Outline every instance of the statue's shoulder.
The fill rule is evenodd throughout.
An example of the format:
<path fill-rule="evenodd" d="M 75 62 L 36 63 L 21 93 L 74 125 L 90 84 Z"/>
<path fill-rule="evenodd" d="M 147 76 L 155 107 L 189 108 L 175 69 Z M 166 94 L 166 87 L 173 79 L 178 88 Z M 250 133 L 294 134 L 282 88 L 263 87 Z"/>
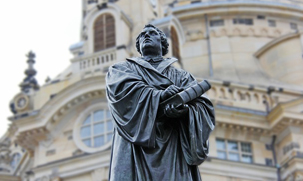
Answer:
<path fill-rule="evenodd" d="M 125 67 L 129 67 L 130 63 L 128 60 L 127 62 L 128 58 L 127 58 L 126 60 L 122 61 L 120 61 L 110 66 L 114 68 Z"/>

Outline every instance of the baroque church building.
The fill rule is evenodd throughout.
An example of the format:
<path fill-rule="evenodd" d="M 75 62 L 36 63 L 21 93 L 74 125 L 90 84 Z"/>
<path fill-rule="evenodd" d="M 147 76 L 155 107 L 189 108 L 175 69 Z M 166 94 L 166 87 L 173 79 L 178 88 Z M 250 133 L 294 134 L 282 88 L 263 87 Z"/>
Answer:
<path fill-rule="evenodd" d="M 9 104 L 12 114 L 9 118 L 10 125 L 6 133 L 0 140 L 0 181 L 106 181 L 108 177 L 112 138 L 114 126 L 107 105 L 105 87 L 105 76 L 109 66 L 130 57 L 139 56 L 135 47 L 135 40 L 145 24 L 151 23 L 163 30 L 167 36 L 170 43 L 168 57 L 175 57 L 179 60 L 174 66 L 184 69 L 192 73 L 200 81 L 207 78 L 213 87 L 207 93 L 214 105 L 216 116 L 216 127 L 210 137 L 210 150 L 209 157 L 199 168 L 203 181 L 271 181 L 275 180 L 296 181 L 303 180 L 303 34 L 303 0 L 82 0 L 81 40 L 77 43 L 71 46 L 70 50 L 74 57 L 70 61 L 70 65 L 56 77 L 39 86 L 35 78 L 36 72 L 34 68 L 35 55 L 32 51 L 27 54 L 28 69 L 25 71 L 26 77 L 20 85 L 21 89 Z"/>

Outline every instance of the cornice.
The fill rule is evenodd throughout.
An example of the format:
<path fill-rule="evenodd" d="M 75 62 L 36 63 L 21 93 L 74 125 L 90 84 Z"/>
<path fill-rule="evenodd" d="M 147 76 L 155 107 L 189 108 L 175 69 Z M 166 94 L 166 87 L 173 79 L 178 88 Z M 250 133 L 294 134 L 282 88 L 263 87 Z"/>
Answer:
<path fill-rule="evenodd" d="M 50 169 L 56 167 L 61 168 L 59 172 L 60 177 L 65 177 L 69 175 L 77 175 L 82 173 L 83 172 L 87 172 L 87 170 L 95 170 L 93 169 L 109 166 L 109 161 L 110 149 L 108 149 L 108 150 L 96 152 L 91 154 L 85 153 L 81 155 L 75 156 L 70 157 L 59 160 L 54 161 L 46 164 L 40 165 L 32 169 L 34 173 L 38 172 L 42 172 Z M 82 165 L 81 167 L 77 168 L 73 168 L 72 170 L 68 170 L 63 168 L 65 166 L 75 165 L 77 164 Z M 96 160 L 97 163 L 94 163 L 90 165 L 86 164 L 83 164 L 83 162 L 91 160 Z M 104 161 L 99 161 L 102 160 Z"/>
<path fill-rule="evenodd" d="M 213 14 L 242 13 L 242 12 L 249 13 L 257 13 L 274 14 L 283 16 L 288 17 L 296 17 L 300 19 L 302 18 L 303 8 L 297 5 L 294 5 L 283 3 L 271 1 L 241 0 L 236 0 L 232 1 L 224 1 L 204 2 L 175 7 L 169 10 L 174 14 L 181 18 L 192 16 L 208 14 Z"/>

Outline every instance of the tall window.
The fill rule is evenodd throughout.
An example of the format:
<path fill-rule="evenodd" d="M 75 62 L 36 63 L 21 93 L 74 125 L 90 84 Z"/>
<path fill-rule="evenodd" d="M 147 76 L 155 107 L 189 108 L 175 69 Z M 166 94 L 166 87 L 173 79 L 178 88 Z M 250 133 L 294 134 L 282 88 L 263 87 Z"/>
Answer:
<path fill-rule="evenodd" d="M 97 18 L 94 24 L 94 52 L 100 51 L 111 47 L 115 46 L 115 21 L 113 16 L 109 14 L 103 14 Z"/>
<path fill-rule="evenodd" d="M 181 59 L 179 47 L 179 43 L 177 33 L 174 27 L 171 27 L 171 33 L 172 49 L 172 55 L 178 59 L 179 61 L 179 63 L 181 63 Z"/>
<path fill-rule="evenodd" d="M 226 159 L 234 161 L 239 161 L 248 163 L 252 163 L 253 162 L 252 153 L 251 144 L 246 142 L 240 142 L 228 140 L 220 139 L 216 139 L 217 153 L 218 158 L 222 159 Z"/>
<path fill-rule="evenodd" d="M 91 113 L 84 121 L 80 129 L 80 133 L 81 139 L 86 146 L 90 147 L 94 147 L 94 148 L 103 146 L 111 140 L 113 135 L 113 124 L 109 110 L 99 110 Z"/>

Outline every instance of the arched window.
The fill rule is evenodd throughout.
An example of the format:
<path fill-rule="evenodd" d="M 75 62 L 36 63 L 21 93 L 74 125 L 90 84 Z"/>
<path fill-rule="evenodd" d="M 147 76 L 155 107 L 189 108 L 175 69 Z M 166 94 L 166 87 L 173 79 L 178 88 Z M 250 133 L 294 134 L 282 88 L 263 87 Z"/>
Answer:
<path fill-rule="evenodd" d="M 180 54 L 179 43 L 177 33 L 174 27 L 171 27 L 171 33 L 172 49 L 172 55 L 178 59 L 180 64 L 181 64 L 181 58 Z"/>
<path fill-rule="evenodd" d="M 113 16 L 109 14 L 101 14 L 96 20 L 94 24 L 94 52 L 100 51 L 111 47 L 115 46 L 115 21 Z"/>
<path fill-rule="evenodd" d="M 98 110 L 90 113 L 83 122 L 80 129 L 80 136 L 82 141 L 86 146 L 96 148 L 100 147 L 111 141 L 113 134 L 113 124 L 109 110 L 104 109 L 102 110 Z"/>

